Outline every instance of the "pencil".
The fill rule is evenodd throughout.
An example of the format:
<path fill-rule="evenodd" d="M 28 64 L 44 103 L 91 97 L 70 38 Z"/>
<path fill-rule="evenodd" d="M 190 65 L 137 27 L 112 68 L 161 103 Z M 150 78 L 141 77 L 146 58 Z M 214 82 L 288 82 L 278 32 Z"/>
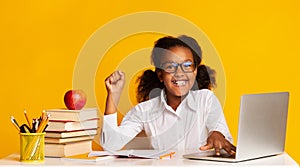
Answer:
<path fill-rule="evenodd" d="M 17 122 L 16 121 L 13 116 L 11 116 L 11 121 L 12 123 L 16 128 L 20 133 L 20 127 L 19 127 Z"/>
<path fill-rule="evenodd" d="M 175 153 L 176 152 L 172 152 L 159 156 L 159 160 L 160 159 L 170 158 L 171 159 Z"/>
<path fill-rule="evenodd" d="M 26 110 L 24 110 L 24 114 L 27 121 L 28 125 L 31 130 L 31 127 L 32 129 L 31 124 L 27 115 L 27 114 Z"/>
<path fill-rule="evenodd" d="M 45 119 L 45 109 L 44 111 L 43 109 L 41 118 L 44 119 Z"/>
<path fill-rule="evenodd" d="M 45 112 L 43 110 L 43 114 L 44 116 L 41 122 L 40 123 L 40 124 L 37 130 L 37 133 L 42 133 L 44 130 L 49 121 L 49 116 L 51 115 L 47 114 L 47 116 L 45 116 Z"/>

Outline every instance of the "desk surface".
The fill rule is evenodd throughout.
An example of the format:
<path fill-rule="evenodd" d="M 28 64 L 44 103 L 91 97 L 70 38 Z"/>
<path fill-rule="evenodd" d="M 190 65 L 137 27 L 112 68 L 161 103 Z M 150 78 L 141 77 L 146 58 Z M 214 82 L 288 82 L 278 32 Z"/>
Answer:
<path fill-rule="evenodd" d="M 208 161 L 190 160 L 182 158 L 182 155 L 177 154 L 174 158 L 170 159 L 157 160 L 153 159 L 143 159 L 121 158 L 117 158 L 94 162 L 78 161 L 74 161 L 66 160 L 58 158 L 45 158 L 45 162 L 41 163 L 25 163 L 19 162 L 19 154 L 12 154 L 0 160 L 0 166 L 30 166 L 45 166 L 45 167 L 49 166 L 53 167 L 54 166 L 71 166 L 73 167 L 80 166 L 136 166 L 144 167 L 151 166 L 161 166 L 165 167 L 170 166 L 174 167 L 175 166 L 202 166 L 200 167 L 207 166 L 211 167 L 214 166 L 257 166 L 255 167 L 262 166 L 284 166 L 293 167 L 298 165 L 288 154 L 284 153 L 283 154 L 275 156 L 237 163 L 232 163 L 216 162 Z"/>

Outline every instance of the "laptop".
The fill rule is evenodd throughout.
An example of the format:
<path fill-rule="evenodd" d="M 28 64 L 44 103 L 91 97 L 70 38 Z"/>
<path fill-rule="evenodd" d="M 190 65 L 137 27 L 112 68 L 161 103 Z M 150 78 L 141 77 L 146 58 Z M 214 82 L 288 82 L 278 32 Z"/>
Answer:
<path fill-rule="evenodd" d="M 276 92 L 274 93 L 252 94 L 248 94 L 241 96 L 239 122 L 236 153 L 232 156 L 228 156 L 228 154 L 222 154 L 222 151 L 220 156 L 216 156 L 214 150 L 183 155 L 184 158 L 199 160 L 206 160 L 228 162 L 238 162 L 272 156 L 280 154 L 284 152 L 286 132 L 287 118 L 289 99 L 289 92 Z"/>

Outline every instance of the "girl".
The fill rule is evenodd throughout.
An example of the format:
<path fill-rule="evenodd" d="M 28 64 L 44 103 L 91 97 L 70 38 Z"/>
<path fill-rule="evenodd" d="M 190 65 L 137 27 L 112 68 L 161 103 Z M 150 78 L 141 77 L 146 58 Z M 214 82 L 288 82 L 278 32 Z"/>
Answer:
<path fill-rule="evenodd" d="M 214 85 L 208 84 L 204 86 L 206 82 L 201 81 L 201 76 L 199 72 L 203 66 L 200 66 L 202 55 L 200 47 L 196 41 L 192 38 L 187 36 L 181 36 L 177 38 L 168 36 L 160 39 L 156 42 L 151 54 L 152 63 L 155 67 L 155 71 L 147 70 L 140 79 L 138 99 L 141 102 L 128 112 L 123 119 L 120 126 L 117 125 L 117 107 L 125 81 L 125 76 L 123 72 L 117 71 L 111 74 L 105 81 L 107 92 L 106 106 L 101 141 L 102 146 L 107 150 L 119 150 L 140 132 L 144 130 L 147 136 L 151 138 L 151 144 L 154 149 L 163 150 L 196 150 L 194 149 L 206 150 L 214 148 L 216 155 L 220 155 L 220 150 L 224 149 L 227 153 L 232 154 L 235 152 L 235 148 L 230 142 L 232 139 L 226 123 L 220 103 L 211 90 L 202 88 L 209 88 Z M 200 86 L 201 90 L 198 90 Z"/>

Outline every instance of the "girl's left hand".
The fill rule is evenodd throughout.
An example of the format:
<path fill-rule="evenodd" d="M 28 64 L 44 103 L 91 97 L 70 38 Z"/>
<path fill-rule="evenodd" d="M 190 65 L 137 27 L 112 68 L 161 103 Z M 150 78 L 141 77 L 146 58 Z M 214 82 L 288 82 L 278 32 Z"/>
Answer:
<path fill-rule="evenodd" d="M 223 149 L 229 154 L 231 155 L 235 154 L 236 150 L 236 147 L 227 140 L 225 138 L 221 133 L 217 131 L 213 131 L 210 135 L 207 140 L 207 144 L 203 146 L 199 147 L 201 148 L 199 149 L 203 151 L 211 149 L 215 149 L 215 154 L 219 156 L 220 154 L 220 150 Z"/>

